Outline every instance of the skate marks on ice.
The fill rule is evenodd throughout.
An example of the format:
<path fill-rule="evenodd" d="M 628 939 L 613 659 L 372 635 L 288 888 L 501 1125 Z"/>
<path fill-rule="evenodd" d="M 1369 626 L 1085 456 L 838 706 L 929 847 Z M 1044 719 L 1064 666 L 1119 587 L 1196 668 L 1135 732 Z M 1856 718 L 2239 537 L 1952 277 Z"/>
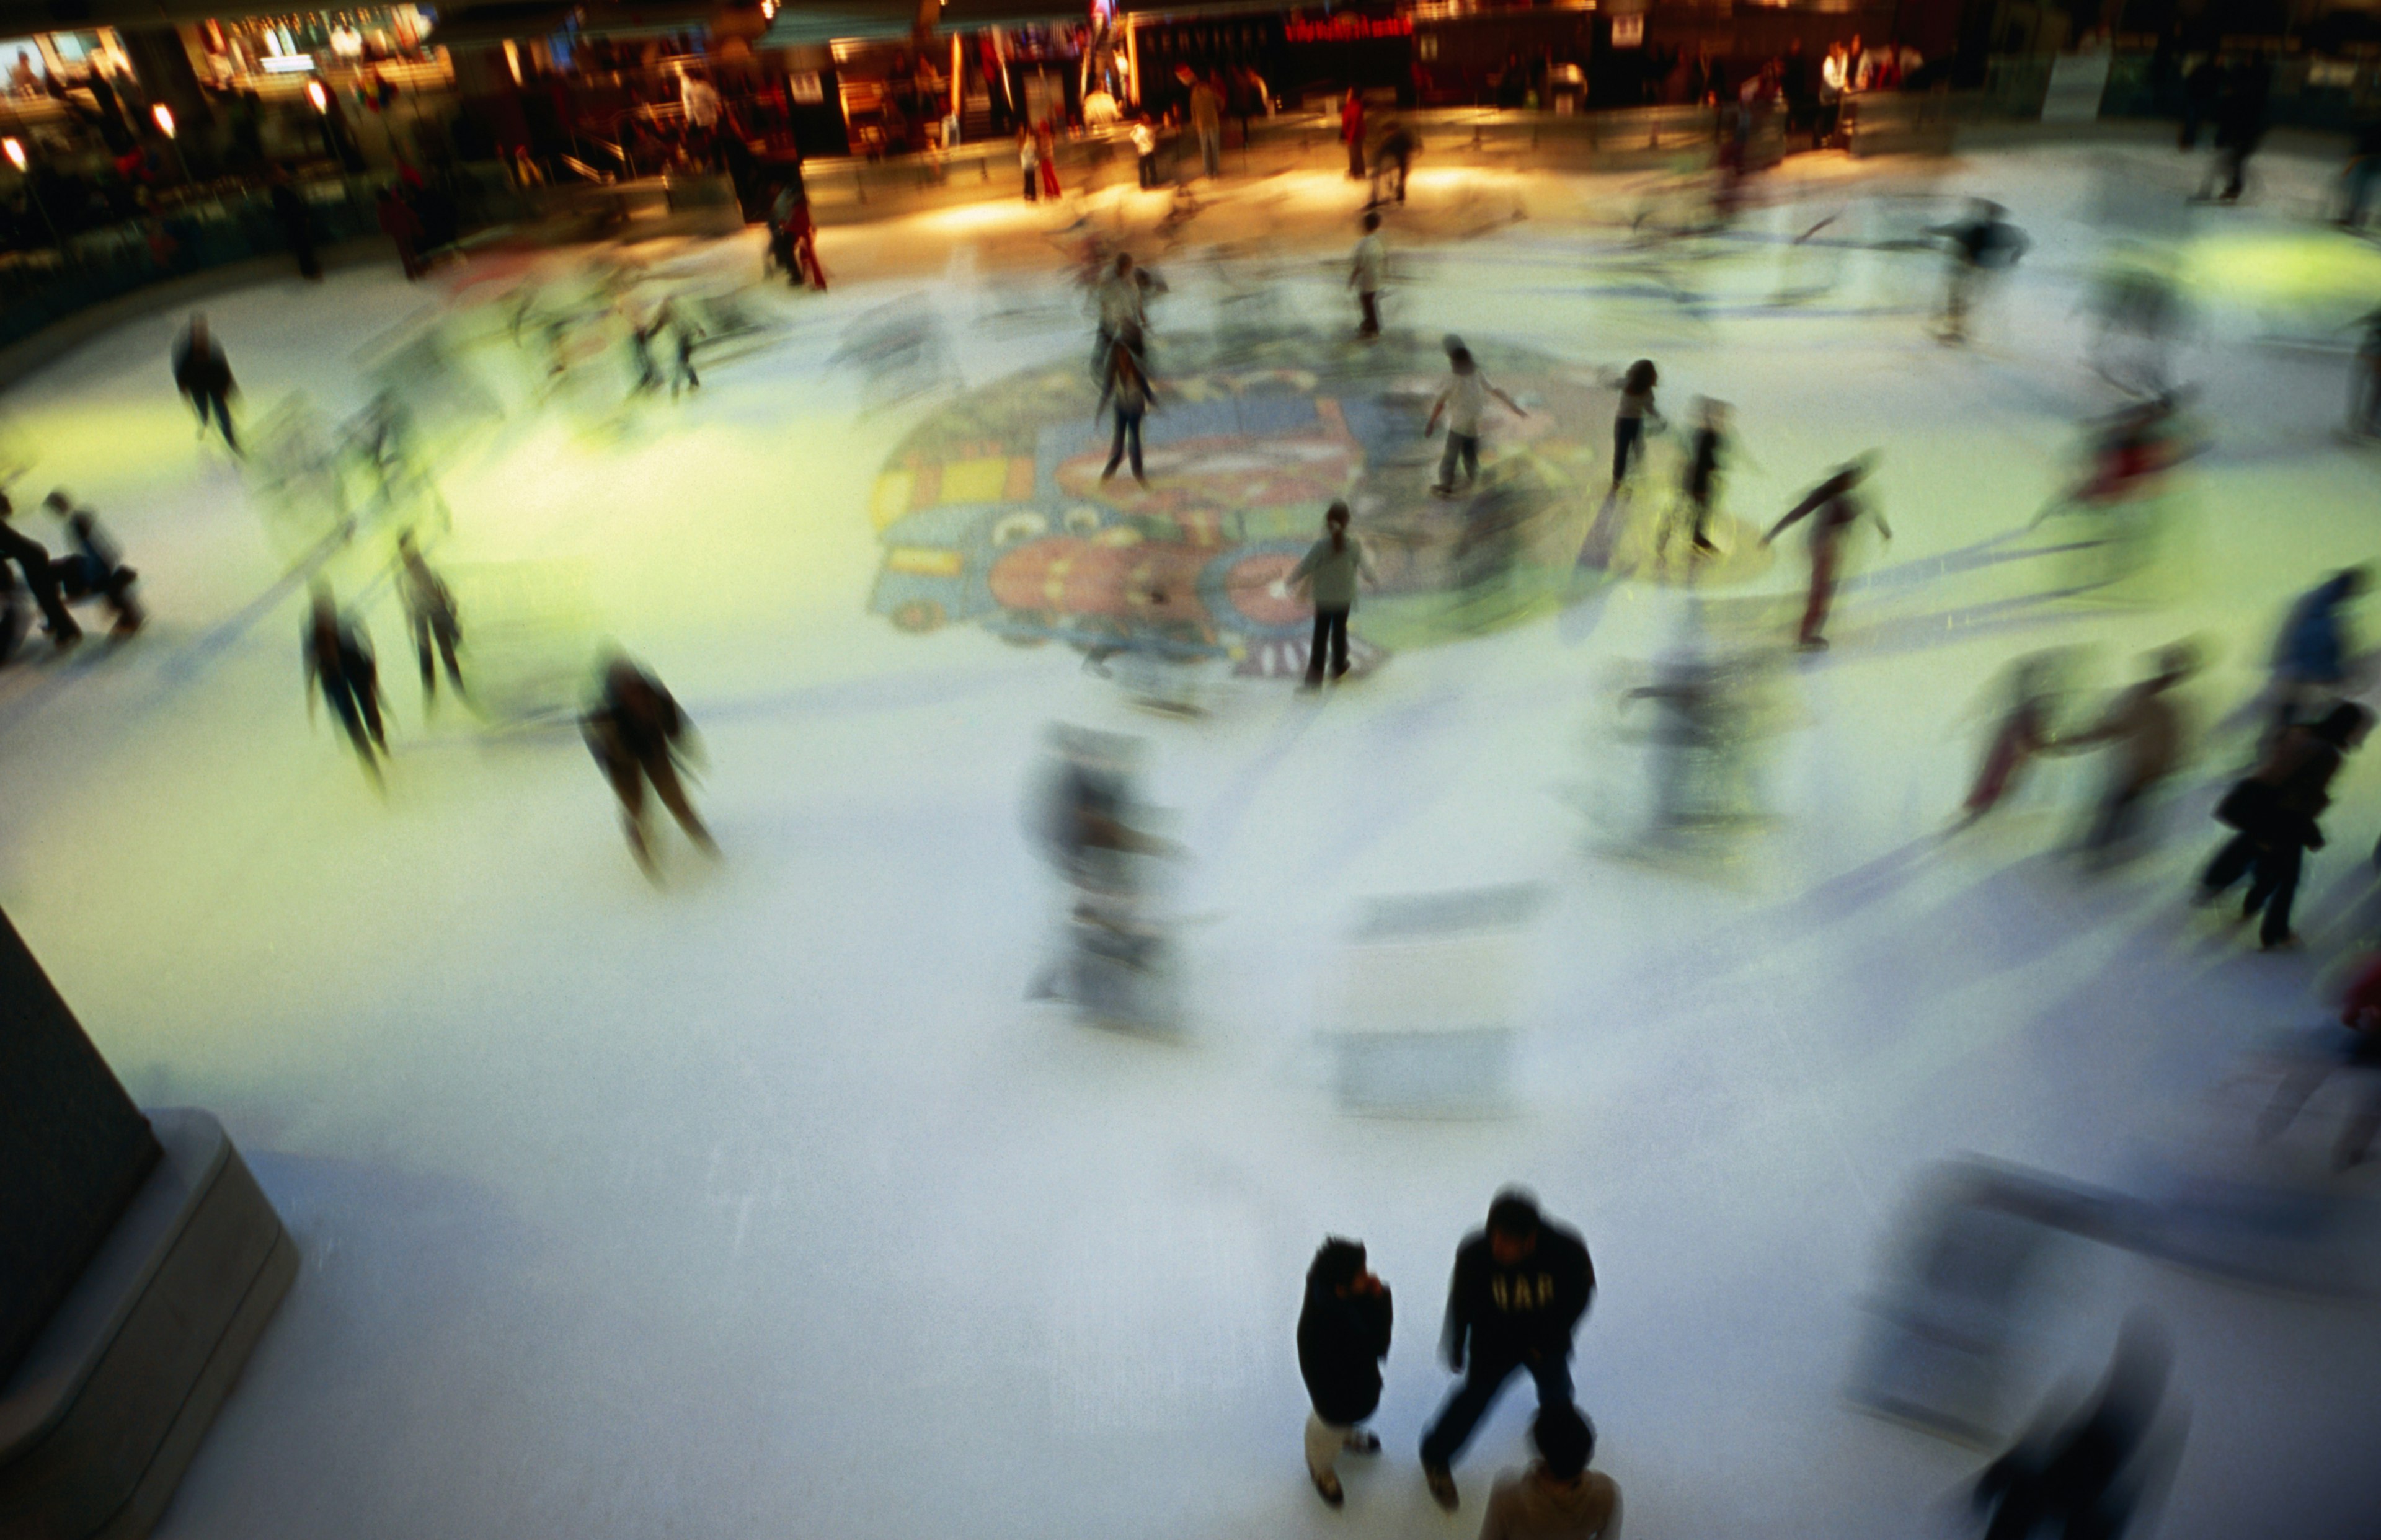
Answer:
<path fill-rule="evenodd" d="M 1766 774 L 1778 739 L 1807 722 L 1782 651 L 1769 647 L 1726 651 L 1698 633 L 1650 665 L 1623 666 L 1606 673 L 1595 695 L 1598 701 L 1582 735 L 1583 776 L 1557 791 L 1583 819 L 1582 852 L 1700 880 L 1751 885 L 1756 877 L 1750 860 L 1760 843 L 1781 821 L 1767 808 Z"/>

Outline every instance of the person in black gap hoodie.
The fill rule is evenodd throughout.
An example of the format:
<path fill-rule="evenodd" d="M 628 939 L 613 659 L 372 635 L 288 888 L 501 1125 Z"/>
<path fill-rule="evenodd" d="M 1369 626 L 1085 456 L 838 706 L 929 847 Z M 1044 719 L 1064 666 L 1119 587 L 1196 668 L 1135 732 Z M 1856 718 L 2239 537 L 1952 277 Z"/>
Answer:
<path fill-rule="evenodd" d="M 213 340 L 204 315 L 193 312 L 185 334 L 173 351 L 172 364 L 177 388 L 191 403 L 198 415 L 200 434 L 203 438 L 211 412 L 228 447 L 238 454 L 239 448 L 228 412 L 227 397 L 237 387 L 221 346 Z"/>
<path fill-rule="evenodd" d="M 1357 1427 L 1376 1410 L 1382 1388 L 1381 1361 L 1388 1350 L 1393 1324 L 1390 1291 L 1366 1267 L 1366 1253 L 1361 1243 L 1335 1237 L 1326 1239 L 1310 1266 L 1297 1337 L 1300 1368 L 1313 1406 L 1304 1434 L 1309 1473 L 1325 1502 L 1337 1509 L 1345 1495 L 1336 1473 L 1336 1458 L 1342 1448 L 1369 1455 L 1380 1449 L 1378 1437 Z"/>
<path fill-rule="evenodd" d="M 1459 1501 L 1449 1467 L 1513 1374 L 1526 1368 L 1539 1388 L 1541 1407 L 1569 1407 L 1574 1394 L 1569 1366 L 1573 1334 L 1593 1296 L 1595 1277 L 1587 1249 L 1577 1234 L 1544 1220 L 1529 1193 L 1508 1188 L 1492 1202 L 1485 1228 L 1468 1237 L 1459 1251 L 1450 1286 L 1444 1346 L 1450 1369 L 1467 1375 L 1422 1439 L 1421 1458 L 1433 1497 L 1450 1512 Z"/>

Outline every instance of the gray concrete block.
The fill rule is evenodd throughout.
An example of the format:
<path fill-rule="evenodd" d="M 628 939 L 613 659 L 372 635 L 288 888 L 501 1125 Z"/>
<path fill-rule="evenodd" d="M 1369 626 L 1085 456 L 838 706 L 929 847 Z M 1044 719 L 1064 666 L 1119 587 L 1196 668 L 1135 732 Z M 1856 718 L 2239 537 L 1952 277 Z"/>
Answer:
<path fill-rule="evenodd" d="M 297 1255 L 286 1231 L 222 1129 L 211 1116 L 192 1109 L 158 1109 L 148 1115 L 165 1155 L 0 1393 L 0 1534 L 15 1540 L 132 1540 L 153 1527 L 296 1271 Z"/>

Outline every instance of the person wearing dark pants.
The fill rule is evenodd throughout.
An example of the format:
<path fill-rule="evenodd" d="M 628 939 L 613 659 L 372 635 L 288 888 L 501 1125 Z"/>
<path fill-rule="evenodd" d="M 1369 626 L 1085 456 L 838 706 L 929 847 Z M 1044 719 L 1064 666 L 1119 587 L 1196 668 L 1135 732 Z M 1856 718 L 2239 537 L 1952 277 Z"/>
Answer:
<path fill-rule="evenodd" d="M 12 561 L 18 566 L 39 607 L 53 645 L 62 651 L 81 641 L 82 630 L 65 607 L 53 563 L 46 547 L 17 530 L 9 520 L 15 509 L 4 493 L 0 495 L 0 565 Z"/>
<path fill-rule="evenodd" d="M 211 413 L 227 446 L 236 454 L 240 452 L 227 406 L 228 397 L 236 387 L 223 350 L 212 338 L 204 314 L 193 313 L 187 331 L 173 354 L 174 376 L 178 389 L 191 403 L 198 416 L 200 435 L 205 434 Z"/>
<path fill-rule="evenodd" d="M 1659 373 L 1651 360 L 1640 360 L 1631 364 L 1621 381 L 1620 397 L 1615 421 L 1612 486 L 1616 491 L 1621 487 L 1634 465 L 1642 460 L 1644 436 L 1649 417 L 1658 430 L 1664 421 L 1654 401 Z"/>
<path fill-rule="evenodd" d="M 1377 299 L 1386 275 L 1386 251 L 1378 232 L 1381 222 L 1378 213 L 1367 211 L 1362 217 L 1363 235 L 1353 251 L 1349 284 L 1357 290 L 1361 316 L 1358 336 L 1366 339 L 1378 338 L 1381 329 Z"/>
<path fill-rule="evenodd" d="M 1804 651 L 1824 650 L 1827 645 L 1824 631 L 1831 608 L 1845 535 L 1863 514 L 1874 519 L 1885 540 L 1891 540 L 1891 531 L 1881 515 L 1853 495 L 1873 469 L 1874 454 L 1855 458 L 1810 493 L 1764 534 L 1761 543 L 1765 547 L 1789 527 L 1808 517 L 1811 520 L 1810 547 L 1811 570 L 1806 605 L 1798 632 L 1798 645 Z"/>
<path fill-rule="evenodd" d="M 440 657 L 456 693 L 466 691 L 456 654 L 461 632 L 456 605 L 446 582 L 426 563 L 409 531 L 400 532 L 397 542 L 398 567 L 397 583 L 417 654 L 424 698 L 434 698 L 436 675 L 434 664 Z"/>
<path fill-rule="evenodd" d="M 1390 1292 L 1368 1269 L 1362 1243 L 1335 1237 L 1326 1239 L 1310 1266 L 1297 1334 L 1300 1365 L 1313 1405 L 1304 1436 L 1309 1474 L 1324 1502 L 1336 1509 L 1343 1505 L 1345 1495 L 1335 1468 L 1339 1452 L 1378 1453 L 1380 1439 L 1361 1426 L 1377 1409 L 1382 1388 L 1380 1363 L 1390 1345 L 1393 1314 Z"/>
<path fill-rule="evenodd" d="M 1508 1188 L 1492 1202 L 1485 1228 L 1470 1236 L 1459 1250 L 1449 1292 L 1444 1345 L 1450 1368 L 1467 1375 L 1423 1436 L 1420 1455 L 1432 1497 L 1450 1512 L 1459 1501 L 1450 1469 L 1479 1422 L 1514 1375 L 1526 1370 L 1537 1384 L 1542 1410 L 1572 1406 L 1572 1385 L 1569 1363 L 1574 1332 L 1592 1300 L 1596 1280 L 1588 1251 L 1577 1234 L 1543 1219 L 1532 1196 Z"/>
<path fill-rule="evenodd" d="M 2370 729 L 2374 715 L 2362 705 L 2341 702 L 2317 721 L 2288 729 L 2256 772 L 2232 788 L 2216 808 L 2216 816 L 2237 831 L 2210 862 L 2201 879 L 2200 902 L 2212 904 L 2247 875 L 2252 882 L 2241 917 L 2264 916 L 2259 940 L 2267 950 L 2293 944 L 2291 911 L 2305 850 L 2324 847 L 2318 818 L 2329 803 L 2328 788 L 2346 753 L 2360 745 Z"/>
<path fill-rule="evenodd" d="M 388 752 L 381 712 L 376 663 L 367 640 L 339 616 L 328 588 L 315 585 L 309 624 L 302 642 L 310 723 L 314 714 L 313 688 L 317 687 L 336 715 L 368 774 L 377 782 L 382 778 L 378 757 Z"/>
<path fill-rule="evenodd" d="M 1113 478 L 1129 451 L 1132 476 L 1144 488 L 1148 483 L 1143 469 L 1142 426 L 1146 412 L 1154 407 L 1154 393 L 1136 351 L 1137 337 L 1127 337 L 1109 347 L 1103 393 L 1094 412 L 1113 406 L 1115 424 L 1112 452 L 1100 476 L 1104 483 Z"/>
<path fill-rule="evenodd" d="M 707 853 L 716 854 L 716 844 L 687 798 L 677 765 L 690 748 L 690 729 L 675 700 L 662 683 L 624 657 L 616 657 L 606 664 L 599 702 L 581 720 L 582 737 L 614 790 L 621 808 L 624 829 L 635 859 L 650 877 L 656 871 L 645 817 L 644 787 L 648 783 L 693 843 Z"/>
<path fill-rule="evenodd" d="M 1370 560 L 1360 540 L 1349 532 L 1349 508 L 1346 503 L 1335 501 L 1325 512 L 1325 534 L 1311 547 L 1286 581 L 1307 588 L 1314 606 L 1314 628 L 1303 688 L 1311 691 L 1321 688 L 1327 652 L 1331 677 L 1335 683 L 1349 671 L 1348 620 L 1356 600 L 1359 581 L 1371 581 Z"/>
<path fill-rule="evenodd" d="M 1488 383 L 1467 348 L 1450 337 L 1447 348 L 1451 372 L 1448 384 L 1436 399 L 1423 431 L 1425 438 L 1435 433 L 1443 415 L 1448 422 L 1448 435 L 1433 494 L 1450 497 L 1457 490 L 1455 477 L 1459 462 L 1466 486 L 1477 480 L 1482 423 L 1488 402 L 1493 398 L 1520 417 L 1529 415 L 1511 397 Z"/>
<path fill-rule="evenodd" d="M 52 568 L 61 593 L 67 598 L 98 597 L 104 601 L 115 617 L 111 634 L 119 639 L 138 631 L 146 617 L 132 593 L 137 575 L 123 563 L 120 553 L 102 529 L 91 509 L 76 507 L 64 489 L 55 489 L 44 499 L 44 506 L 66 525 L 75 554 L 56 559 Z"/>

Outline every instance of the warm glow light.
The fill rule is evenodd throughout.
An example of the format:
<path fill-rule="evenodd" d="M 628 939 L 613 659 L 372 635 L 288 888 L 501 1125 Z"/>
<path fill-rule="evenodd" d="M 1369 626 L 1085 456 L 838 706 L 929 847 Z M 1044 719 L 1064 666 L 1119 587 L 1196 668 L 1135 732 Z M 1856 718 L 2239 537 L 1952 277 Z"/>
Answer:
<path fill-rule="evenodd" d="M 153 116 L 158 127 L 167 138 L 174 138 L 176 134 L 176 123 L 171 109 L 165 104 L 156 104 L 152 108 Z"/>
<path fill-rule="evenodd" d="M 327 112 L 328 99 L 326 89 L 320 79 L 307 81 L 306 93 L 311 103 L 318 112 Z"/>
<path fill-rule="evenodd" d="M 21 141 L 14 136 L 0 140 L 0 151 L 4 151 L 8 161 L 21 173 L 25 171 L 28 164 L 25 148 Z"/>

